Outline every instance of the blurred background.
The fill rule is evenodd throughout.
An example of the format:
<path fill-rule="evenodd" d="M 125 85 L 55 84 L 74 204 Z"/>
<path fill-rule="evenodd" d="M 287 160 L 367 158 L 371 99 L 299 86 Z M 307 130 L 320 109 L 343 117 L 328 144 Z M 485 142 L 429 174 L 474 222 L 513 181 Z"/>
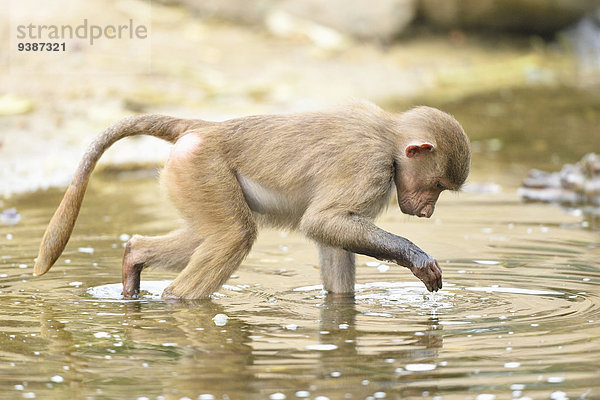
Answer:
<path fill-rule="evenodd" d="M 473 180 L 517 187 L 529 167 L 557 170 L 564 162 L 574 162 L 600 146 L 600 0 L 327 0 L 201 0 L 104 0 L 43 2 L 27 0 L 1 8 L 0 99 L 0 196 L 66 184 L 88 142 L 99 132 L 122 117 L 136 113 L 157 113 L 216 120 L 258 113 L 278 113 L 326 108 L 356 99 L 368 99 L 391 111 L 400 111 L 420 103 L 435 106 L 452 113 L 463 124 L 473 143 Z M 66 38 L 66 51 L 51 55 L 17 51 L 16 27 L 27 22 L 80 25 L 84 19 L 99 25 L 131 20 L 148 25 L 147 39 L 113 41 L 100 39 L 90 47 L 87 39 Z M 169 146 L 151 138 L 134 138 L 109 151 L 103 160 L 104 165 L 159 164 L 168 156 Z"/>
<path fill-rule="evenodd" d="M 558 180 L 571 186 L 548 192 L 555 201 L 574 195 L 591 201 L 592 211 L 576 203 L 569 211 L 549 204 L 525 204 L 516 192 L 532 167 L 555 172 L 600 148 L 600 0 L 152 0 L 12 0 L 0 7 L 0 384 L 0 399 L 271 399 L 314 398 L 470 400 L 519 399 L 600 399 L 600 178 L 600 158 L 587 157 L 585 166 L 565 170 Z M 49 274 L 33 279 L 32 267 L 43 232 L 89 142 L 104 129 L 126 116 L 144 112 L 216 120 L 262 113 L 284 113 L 337 106 L 355 99 L 367 99 L 394 113 L 423 103 L 450 112 L 461 122 L 472 141 L 472 171 L 463 194 L 443 193 L 432 219 L 409 218 L 393 205 L 378 221 L 379 227 L 409 238 L 438 260 L 444 271 L 444 289 L 433 296 L 405 269 L 361 255 L 357 256 L 357 296 L 349 301 L 322 294 L 314 244 L 297 234 L 265 229 L 244 263 L 212 301 L 190 305 L 159 301 L 160 293 L 174 274 L 144 270 L 141 302 L 122 301 L 120 279 L 123 248 L 132 234 L 159 235 L 181 226 L 174 208 L 163 201 L 154 175 L 171 151 L 168 143 L 144 136 L 118 142 L 101 159 L 103 172 L 94 175 L 69 245 Z M 36 37 L 42 26 L 82 30 L 80 37 L 58 38 Z M 65 43 L 65 52 L 18 51 L 19 44 L 41 42 Z M 147 35 L 110 40 L 116 26 L 142 27 Z M 533 186 L 552 186 L 557 175 L 530 178 Z M 91 44 L 91 25 L 109 29 Z M 31 24 L 33 37 L 18 38 Z"/>

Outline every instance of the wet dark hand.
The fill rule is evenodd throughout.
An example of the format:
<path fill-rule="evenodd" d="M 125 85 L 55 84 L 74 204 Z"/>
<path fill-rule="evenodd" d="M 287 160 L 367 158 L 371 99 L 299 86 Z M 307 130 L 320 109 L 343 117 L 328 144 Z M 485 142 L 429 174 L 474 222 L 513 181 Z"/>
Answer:
<path fill-rule="evenodd" d="M 437 291 L 442 288 L 442 271 L 437 261 L 426 254 L 425 257 L 416 265 L 409 266 L 409 268 L 414 275 L 422 281 L 430 292 Z"/>

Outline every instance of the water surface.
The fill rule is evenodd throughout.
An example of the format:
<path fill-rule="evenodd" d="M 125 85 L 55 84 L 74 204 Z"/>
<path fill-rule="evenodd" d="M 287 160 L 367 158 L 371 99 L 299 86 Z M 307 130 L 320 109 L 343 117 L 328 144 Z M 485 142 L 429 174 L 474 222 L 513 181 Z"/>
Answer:
<path fill-rule="evenodd" d="M 124 302 L 120 297 L 120 265 L 124 242 L 131 233 L 160 234 L 179 225 L 177 214 L 161 199 L 157 183 L 150 179 L 95 175 L 73 236 L 63 256 L 45 277 L 32 278 L 32 266 L 42 232 L 62 193 L 56 190 L 8 200 L 4 206 L 15 205 L 23 218 L 14 226 L 0 225 L 0 388 L 0 398 L 179 399 L 328 399 L 419 398 L 446 399 L 600 399 L 600 253 L 597 230 L 583 218 L 551 205 L 521 203 L 510 187 L 499 193 L 443 194 L 432 220 L 404 216 L 393 205 L 379 222 L 382 227 L 410 238 L 439 260 L 444 272 L 444 290 L 432 295 L 406 269 L 361 256 L 357 258 L 357 291 L 354 299 L 329 296 L 321 292 L 316 249 L 299 235 L 263 230 L 250 256 L 213 300 L 183 304 L 162 302 L 160 292 L 174 275 L 151 271 L 143 274 L 143 299 Z"/>

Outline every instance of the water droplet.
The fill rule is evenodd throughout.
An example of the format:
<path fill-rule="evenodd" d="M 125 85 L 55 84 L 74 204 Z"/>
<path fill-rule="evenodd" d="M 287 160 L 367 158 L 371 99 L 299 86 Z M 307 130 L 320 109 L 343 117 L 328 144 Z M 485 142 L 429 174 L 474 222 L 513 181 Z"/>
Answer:
<path fill-rule="evenodd" d="M 294 287 L 293 291 L 298 292 L 306 292 L 310 291 L 321 290 L 323 289 L 323 285 L 314 285 L 312 286 L 307 286 L 295 288 Z"/>
<path fill-rule="evenodd" d="M 309 345 L 305 346 L 305 349 L 310 350 L 325 351 L 329 351 L 334 350 L 338 348 L 339 347 L 333 344 L 315 344 L 313 345 Z"/>
<path fill-rule="evenodd" d="M 501 263 L 499 261 L 487 260 L 473 260 L 475 263 L 483 265 L 497 265 Z"/>
<path fill-rule="evenodd" d="M 416 363 L 414 364 L 408 364 L 404 367 L 407 371 L 416 372 L 421 372 L 434 370 L 436 368 L 436 364 Z"/>
<path fill-rule="evenodd" d="M 61 383 L 65 380 L 64 379 L 63 377 L 59 375 L 55 375 L 50 378 L 51 381 L 57 383 Z"/>
<path fill-rule="evenodd" d="M 550 398 L 554 400 L 567 400 L 568 398 L 566 395 L 566 393 L 561 391 L 556 391 L 550 394 Z"/>
<path fill-rule="evenodd" d="M 378 266 L 377 269 L 379 272 L 383 273 L 387 272 L 390 268 L 388 265 L 382 264 Z"/>
<path fill-rule="evenodd" d="M 518 362 L 506 362 L 508 363 L 504 363 L 504 368 L 518 368 L 521 364 Z"/>
<path fill-rule="evenodd" d="M 278 392 L 279 393 L 274 393 L 269 396 L 269 399 L 274 400 L 282 400 L 286 399 L 286 398 L 285 394 Z"/>
<path fill-rule="evenodd" d="M 0 214 L 0 221 L 2 224 L 9 225 L 15 225 L 21 220 L 21 216 L 15 208 L 4 209 Z"/>
<path fill-rule="evenodd" d="M 217 326 L 224 326 L 227 324 L 227 320 L 230 318 L 227 315 L 223 314 L 218 314 L 213 317 L 214 324 Z"/>

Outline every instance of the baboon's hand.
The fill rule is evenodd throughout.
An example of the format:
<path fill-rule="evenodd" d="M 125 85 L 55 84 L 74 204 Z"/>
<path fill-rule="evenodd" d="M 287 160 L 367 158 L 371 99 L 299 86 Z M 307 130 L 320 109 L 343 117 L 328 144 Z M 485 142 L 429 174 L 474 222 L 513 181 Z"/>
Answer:
<path fill-rule="evenodd" d="M 437 261 L 431 257 L 425 254 L 418 262 L 408 267 L 414 275 L 422 281 L 430 292 L 437 291 L 442 288 L 442 272 Z"/>

